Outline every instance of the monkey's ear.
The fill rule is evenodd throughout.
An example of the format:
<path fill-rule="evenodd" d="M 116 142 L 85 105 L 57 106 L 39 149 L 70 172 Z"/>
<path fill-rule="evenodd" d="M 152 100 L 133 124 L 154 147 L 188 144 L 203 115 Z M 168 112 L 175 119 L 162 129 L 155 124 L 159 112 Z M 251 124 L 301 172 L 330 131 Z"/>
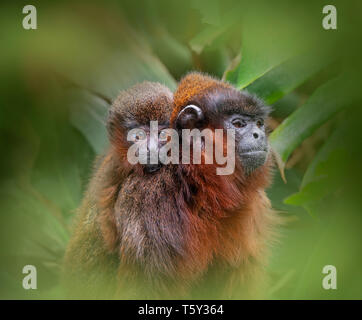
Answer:
<path fill-rule="evenodd" d="M 199 128 L 202 126 L 204 119 L 204 114 L 200 107 L 199 107 L 195 105 L 189 105 L 185 107 L 178 113 L 176 121 L 176 127 L 179 129 L 188 129 Z"/>

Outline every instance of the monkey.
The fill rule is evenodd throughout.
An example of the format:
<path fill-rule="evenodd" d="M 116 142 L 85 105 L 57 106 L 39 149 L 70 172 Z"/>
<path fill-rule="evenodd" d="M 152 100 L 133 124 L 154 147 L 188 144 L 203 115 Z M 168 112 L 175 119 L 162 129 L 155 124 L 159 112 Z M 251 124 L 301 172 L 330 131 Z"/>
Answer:
<path fill-rule="evenodd" d="M 215 298 L 240 297 L 239 287 L 244 289 L 248 298 L 256 279 L 260 279 L 267 254 L 267 245 L 272 241 L 278 218 L 271 206 L 264 190 L 269 183 L 272 163 L 264 124 L 269 112 L 268 108 L 257 98 L 234 88 L 229 84 L 200 73 L 190 73 L 181 80 L 174 94 L 162 85 L 154 83 L 144 83 L 121 93 L 110 109 L 107 125 L 110 143 L 109 151 L 99 159 L 82 204 L 79 210 L 75 230 L 66 251 L 64 268 L 65 280 L 72 296 L 111 298 Z M 130 144 L 126 138 L 130 129 L 141 128 L 146 132 L 147 158 L 150 152 L 149 132 L 151 120 L 158 120 L 160 133 L 169 126 L 179 132 L 185 128 L 233 129 L 235 133 L 236 164 L 234 173 L 227 175 L 216 175 L 217 164 L 186 164 L 180 163 L 130 164 L 126 157 Z M 164 141 L 153 147 L 159 149 Z"/>
<path fill-rule="evenodd" d="M 275 242 L 278 237 L 277 227 L 282 225 L 282 220 L 272 208 L 264 190 L 270 184 L 273 162 L 267 137 L 266 123 L 270 110 L 261 100 L 245 91 L 239 91 L 229 84 L 198 72 L 194 72 L 185 76 L 180 82 L 174 96 L 174 105 L 170 123 L 176 130 L 189 129 L 233 129 L 235 133 L 235 172 L 230 175 L 216 175 L 216 164 L 180 164 L 178 168 L 179 174 L 184 180 L 192 197 L 191 201 L 186 201 L 190 227 L 185 235 L 187 239 L 189 268 L 200 271 L 199 289 L 194 290 L 196 297 L 206 297 L 221 298 L 261 297 L 267 281 L 264 271 L 268 255 L 268 247 Z M 207 292 L 219 291 L 214 296 Z"/>
<path fill-rule="evenodd" d="M 132 234 L 139 232 L 139 242 L 144 237 L 143 230 L 137 230 L 144 227 L 139 224 L 137 213 L 142 214 L 142 212 L 135 212 L 139 207 L 134 208 L 122 215 L 128 207 L 116 207 L 118 198 L 121 206 L 123 201 L 127 202 L 127 197 L 132 197 L 132 188 L 136 188 L 138 198 L 133 202 L 143 202 L 145 206 L 149 205 L 146 201 L 152 201 L 152 190 L 157 191 L 156 186 L 167 182 L 159 179 L 156 171 L 147 181 L 147 176 L 159 168 L 154 165 L 131 165 L 127 160 L 127 153 L 130 143 L 127 139 L 127 131 L 136 128 L 141 128 L 148 133 L 151 120 L 158 121 L 160 128 L 168 127 L 172 108 L 173 93 L 166 87 L 158 83 L 144 82 L 121 92 L 110 107 L 107 122 L 107 128 L 110 144 L 107 152 L 96 160 L 93 173 L 81 205 L 77 212 L 74 224 L 74 230 L 66 250 L 63 267 L 63 282 L 67 295 L 72 298 L 115 298 L 117 289 L 117 278 L 120 271 L 121 257 L 124 251 L 126 257 L 121 261 L 126 265 L 130 262 L 126 253 L 131 252 L 136 255 L 141 253 L 133 251 L 147 250 L 147 243 L 139 243 L 138 247 L 132 247 Z M 131 275 L 138 266 L 130 270 Z M 155 207 L 151 202 L 151 208 Z"/>

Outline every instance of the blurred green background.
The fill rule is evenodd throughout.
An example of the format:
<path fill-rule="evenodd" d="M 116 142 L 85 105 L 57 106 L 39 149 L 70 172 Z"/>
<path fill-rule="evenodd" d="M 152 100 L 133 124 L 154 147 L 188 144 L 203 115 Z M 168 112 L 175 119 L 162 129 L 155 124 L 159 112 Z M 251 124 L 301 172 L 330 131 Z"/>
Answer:
<path fill-rule="evenodd" d="M 273 299 L 362 299 L 362 237 L 361 156 L 362 152 L 361 115 L 361 45 L 361 23 L 362 5 L 351 1 L 192 1 L 38 1 L 31 2 L 37 9 L 37 30 L 24 30 L 22 8 L 30 2 L 18 1 L 0 5 L 0 145 L 1 149 L 0 166 L 0 299 L 63 298 L 59 278 L 61 262 L 70 233 L 71 222 L 90 175 L 94 158 L 106 148 L 107 138 L 104 125 L 109 103 L 121 90 L 143 80 L 159 81 L 174 89 L 179 78 L 189 70 L 200 70 L 228 80 L 237 87 L 257 94 L 273 107 L 270 141 L 280 156 L 279 169 L 275 169 L 273 185 L 267 190 L 274 207 L 288 220 L 279 243 L 273 249 L 269 269 L 271 285 L 266 297 Z M 36 265 L 38 273 L 38 290 L 24 290 L 22 286 L 22 269 L 27 264 Z M 322 25 L 322 9 L 328 3 L 337 7 L 337 30 L 323 30 Z M 337 269 L 337 290 L 325 290 L 322 286 L 324 265 L 334 265 Z M 281 179 L 284 172 L 286 183 Z"/>

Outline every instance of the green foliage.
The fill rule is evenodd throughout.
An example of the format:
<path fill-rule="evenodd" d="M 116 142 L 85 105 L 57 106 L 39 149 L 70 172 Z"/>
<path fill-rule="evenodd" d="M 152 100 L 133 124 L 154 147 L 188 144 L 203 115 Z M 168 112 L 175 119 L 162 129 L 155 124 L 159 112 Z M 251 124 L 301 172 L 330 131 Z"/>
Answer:
<path fill-rule="evenodd" d="M 293 151 L 297 147 L 318 128 L 322 125 L 343 108 L 347 107 L 356 102 L 358 98 L 358 94 L 354 87 L 346 86 L 346 80 L 352 77 L 350 75 L 343 75 L 329 81 L 317 89 L 306 102 L 306 103 L 287 118 L 283 122 L 270 136 L 270 141 L 273 147 L 280 155 L 284 163 Z"/>
<path fill-rule="evenodd" d="M 0 80 L 0 146 L 5 156 L 0 157 L 0 227 L 0 298 L 41 298 L 62 297 L 58 281 L 63 255 L 69 238 L 74 212 L 80 203 L 90 175 L 94 158 L 105 150 L 108 144 L 105 122 L 110 103 L 123 89 L 142 81 L 159 81 L 174 90 L 178 79 L 189 70 L 198 69 L 224 78 L 238 88 L 254 93 L 273 107 L 270 141 L 273 148 L 280 156 L 280 168 L 285 170 L 286 184 L 276 170 L 273 183 L 267 191 L 273 205 L 288 221 L 282 232 L 280 244 L 276 246 L 269 269 L 273 277 L 269 298 L 300 299 L 361 298 L 362 281 L 359 275 L 362 263 L 360 230 L 362 223 L 360 191 L 362 178 L 360 167 L 362 137 L 359 131 L 361 120 L 360 95 L 361 53 L 356 30 L 362 29 L 353 9 L 345 5 L 342 20 L 351 24 L 350 29 L 341 27 L 338 31 L 324 31 L 321 26 L 322 2 L 301 3 L 291 7 L 284 1 L 262 1 L 257 4 L 247 1 L 213 1 L 145 2 L 138 6 L 131 1 L 96 3 L 73 3 L 42 4 L 38 30 L 34 32 L 19 30 L 19 5 L 9 5 L 0 11 L 0 29 L 4 31 Z M 35 264 L 42 276 L 37 294 L 21 290 L 22 267 L 27 264 Z M 323 265 L 335 264 L 340 275 L 339 289 L 332 292 L 321 288 Z"/>
<path fill-rule="evenodd" d="M 268 104 L 273 104 L 285 95 L 298 87 L 328 65 L 328 61 L 326 57 L 320 58 L 316 58 L 315 53 L 308 53 L 300 54 L 284 62 L 272 69 L 263 76 L 257 79 L 251 84 L 247 88 L 248 91 L 255 94 L 264 100 Z"/>

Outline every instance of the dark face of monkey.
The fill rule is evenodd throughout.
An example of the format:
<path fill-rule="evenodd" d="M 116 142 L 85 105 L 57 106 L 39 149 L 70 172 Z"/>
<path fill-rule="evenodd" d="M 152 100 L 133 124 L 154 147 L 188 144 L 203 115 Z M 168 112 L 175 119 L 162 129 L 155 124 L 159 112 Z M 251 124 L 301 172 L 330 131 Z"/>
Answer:
<path fill-rule="evenodd" d="M 268 145 L 264 124 L 264 119 L 262 116 L 236 113 L 230 116 L 226 116 L 224 122 L 224 127 L 227 129 L 235 129 L 236 151 L 245 169 L 250 172 L 263 165 L 267 159 Z"/>
<path fill-rule="evenodd" d="M 260 100 L 245 92 L 241 92 L 231 87 L 232 86 L 216 86 L 203 91 L 190 98 L 185 107 L 181 108 L 176 118 L 176 126 L 178 129 L 187 128 L 197 128 L 201 130 L 204 128 L 235 129 L 235 154 L 241 162 L 245 173 L 249 174 L 259 167 L 265 164 L 268 154 L 269 147 L 264 123 L 268 115 L 269 110 Z"/>

